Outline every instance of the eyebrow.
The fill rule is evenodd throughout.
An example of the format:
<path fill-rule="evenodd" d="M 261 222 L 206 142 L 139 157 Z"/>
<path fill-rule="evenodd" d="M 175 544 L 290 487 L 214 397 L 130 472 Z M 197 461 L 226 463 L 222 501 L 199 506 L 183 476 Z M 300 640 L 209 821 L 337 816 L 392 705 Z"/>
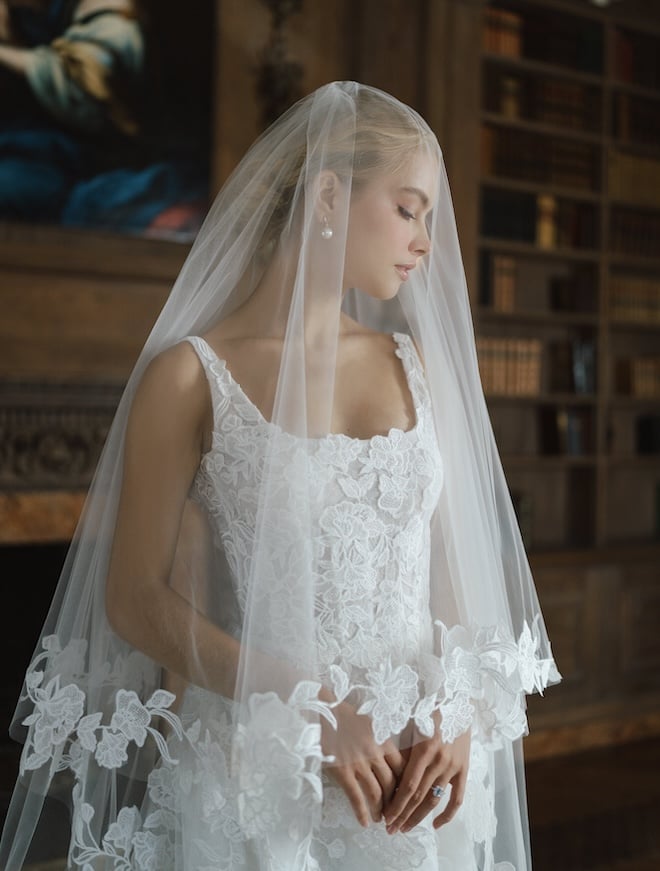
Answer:
<path fill-rule="evenodd" d="M 420 189 L 416 187 L 412 186 L 405 186 L 401 188 L 402 191 L 416 195 L 420 200 L 425 208 L 429 203 L 429 197 Z"/>

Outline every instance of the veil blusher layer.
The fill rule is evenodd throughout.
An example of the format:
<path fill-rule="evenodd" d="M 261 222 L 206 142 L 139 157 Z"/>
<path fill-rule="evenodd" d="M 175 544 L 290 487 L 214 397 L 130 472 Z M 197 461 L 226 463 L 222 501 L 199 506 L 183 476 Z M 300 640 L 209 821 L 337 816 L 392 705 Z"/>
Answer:
<path fill-rule="evenodd" d="M 475 746 L 473 791 L 499 822 L 496 828 L 464 822 L 477 867 L 525 868 L 530 863 L 519 742 L 525 731 L 524 696 L 558 679 L 480 385 L 471 315 L 449 187 L 436 139 L 420 116 L 382 92 L 353 83 L 332 83 L 297 104 L 257 141 L 218 195 L 135 367 L 118 409 L 14 718 L 13 734 L 25 743 L 20 776 L 0 848 L 3 868 L 22 868 L 36 828 L 48 832 L 53 797 L 72 806 L 71 868 L 122 867 L 202 868 L 202 856 L 215 867 L 232 867 L 231 837 L 217 835 L 220 824 L 240 830 L 248 866 L 301 869 L 314 869 L 314 838 L 323 810 L 325 759 L 320 744 L 321 724 L 334 721 L 333 704 L 319 695 L 320 687 L 370 709 L 377 738 L 394 737 L 401 745 L 425 737 L 432 712 L 440 713 L 447 741 L 471 727 Z M 407 652 L 378 671 L 375 661 L 350 667 L 319 640 L 319 594 L 332 567 L 319 535 L 323 496 L 331 485 L 329 447 L 339 443 L 351 457 L 359 445 L 331 429 L 343 311 L 366 328 L 409 335 L 415 344 L 400 349 L 408 367 L 423 367 L 421 393 L 442 461 L 442 480 L 428 524 L 428 583 L 431 619 L 418 658 Z M 260 420 L 246 409 L 240 422 L 219 387 L 230 371 L 221 359 L 204 358 L 214 412 L 214 436 L 232 440 L 238 459 L 233 469 L 219 468 L 212 451 L 204 455 L 180 532 L 169 583 L 190 606 L 187 625 L 172 627 L 191 674 L 177 677 L 114 631 L 106 615 L 105 587 L 122 483 L 122 456 L 131 405 L 148 366 L 161 352 L 227 321 L 260 288 L 278 250 L 293 250 L 288 281 L 270 302 L 284 323 L 271 420 Z M 415 152 L 427 154 L 441 170 L 430 222 L 431 251 L 389 303 L 343 287 L 351 182 L 358 185 L 380 157 L 366 149 L 363 114 L 370 112 L 416 139 Z M 201 638 L 221 630 L 241 644 L 233 698 L 220 696 Z M 242 468 L 259 470 L 258 487 L 244 496 L 255 525 L 247 530 L 240 512 L 224 518 L 224 538 L 215 521 L 216 493 L 199 509 L 212 474 L 225 474 L 240 507 L 246 480 Z M 340 175 L 348 193 L 327 241 L 320 238 L 315 179 L 327 168 Z M 379 689 L 397 687 L 398 720 L 389 709 L 378 722 Z M 325 311 L 321 349 L 312 341 L 311 313 Z M 349 555 L 357 572 L 373 572 L 360 553 Z M 365 528 L 358 501 L 352 529 Z M 386 451 L 391 445 L 376 433 L 372 443 Z M 242 442 L 237 424 L 254 427 Z M 429 493 L 439 483 L 426 469 Z M 417 732 L 402 726 L 414 720 Z"/>

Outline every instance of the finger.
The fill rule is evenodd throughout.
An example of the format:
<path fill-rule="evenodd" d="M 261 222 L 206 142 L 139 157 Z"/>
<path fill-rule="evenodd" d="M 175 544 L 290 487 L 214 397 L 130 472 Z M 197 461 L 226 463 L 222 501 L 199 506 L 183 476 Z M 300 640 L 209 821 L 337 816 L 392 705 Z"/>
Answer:
<path fill-rule="evenodd" d="M 434 820 L 433 825 L 436 829 L 450 821 L 456 814 L 462 804 L 464 799 L 467 776 L 467 771 L 464 769 L 453 779 L 450 799 L 445 809 Z"/>
<path fill-rule="evenodd" d="M 422 814 L 422 818 L 431 810 L 438 806 L 442 799 L 442 795 L 436 796 L 432 794 L 432 787 L 437 784 L 444 791 L 448 782 L 448 776 L 437 774 L 437 768 L 426 770 L 425 774 L 413 796 L 401 813 L 395 823 L 398 829 L 406 831 L 410 828 L 410 819 L 424 804 L 428 807 Z"/>
<path fill-rule="evenodd" d="M 366 827 L 369 825 L 370 813 L 363 791 L 354 776 L 349 775 L 345 769 L 341 768 L 335 768 L 333 774 L 335 779 L 343 790 L 347 797 L 357 820 L 361 826 Z"/>
<path fill-rule="evenodd" d="M 398 780 L 402 775 L 407 763 L 406 757 L 396 747 L 392 746 L 384 755 L 385 760 L 396 778 Z"/>
<path fill-rule="evenodd" d="M 390 800 L 396 787 L 397 779 L 390 765 L 384 760 L 372 761 L 372 770 L 381 787 L 382 799 L 382 807 L 385 807 Z"/>
<path fill-rule="evenodd" d="M 383 801 L 383 794 L 381 786 L 370 766 L 366 766 L 359 769 L 354 773 L 361 789 L 369 809 L 370 815 L 374 822 L 380 821 L 382 815 Z"/>
<path fill-rule="evenodd" d="M 416 806 L 423 800 L 424 796 L 420 788 L 420 784 L 424 776 L 426 765 L 424 755 L 417 757 L 411 757 L 402 775 L 397 788 L 391 801 L 385 809 L 385 818 L 389 828 L 396 825 L 402 812 L 412 803 Z"/>
<path fill-rule="evenodd" d="M 442 800 L 442 796 L 435 796 L 430 792 L 427 797 L 410 815 L 401 826 L 401 830 L 404 834 L 409 831 L 417 825 L 430 813 L 435 810 Z"/>

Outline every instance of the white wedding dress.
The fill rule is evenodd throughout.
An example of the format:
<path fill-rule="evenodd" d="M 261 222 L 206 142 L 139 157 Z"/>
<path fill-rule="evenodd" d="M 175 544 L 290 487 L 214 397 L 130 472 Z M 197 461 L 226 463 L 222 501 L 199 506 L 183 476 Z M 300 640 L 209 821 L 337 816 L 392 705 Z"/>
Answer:
<path fill-rule="evenodd" d="M 329 682 L 346 681 L 354 695 L 369 702 L 378 741 L 402 731 L 417 697 L 421 655 L 431 653 L 433 628 L 429 607 L 429 522 L 442 486 L 443 472 L 420 363 L 410 338 L 396 333 L 397 355 L 401 358 L 415 405 L 416 421 L 412 429 L 361 440 L 334 433 L 304 446 L 318 480 L 311 520 L 320 575 L 316 579 L 316 625 L 322 670 Z M 229 775 L 229 702 L 197 689 L 188 690 L 183 717 L 185 726 L 200 736 L 177 772 L 155 771 L 150 781 L 150 795 L 157 800 L 147 812 L 164 806 L 178 815 L 178 867 L 223 869 L 286 869 L 272 832 L 287 826 L 286 807 L 278 807 L 278 795 L 259 794 L 259 775 L 272 774 L 281 785 L 288 774 L 282 746 L 256 760 L 256 783 L 252 808 L 238 802 L 236 786 Z M 202 461 L 191 494 L 212 519 L 214 535 L 226 557 L 237 609 L 241 610 L 248 592 L 232 580 L 247 575 L 245 564 L 255 529 L 259 472 L 272 428 L 234 380 L 226 366 L 202 338 L 190 337 L 209 379 L 214 413 L 213 445 Z M 435 833 L 430 818 L 407 834 L 388 835 L 383 823 L 360 827 L 342 790 L 323 776 L 322 817 L 309 846 L 310 868 L 364 871 L 444 871 L 476 868 L 472 836 L 476 827 L 487 832 L 492 826 L 477 816 L 484 811 L 484 786 L 473 781 L 485 774 L 481 748 L 475 742 L 473 774 L 465 807 L 451 824 Z M 297 554 L 279 537 L 287 524 L 272 516 L 273 560 L 269 632 L 291 637 L 292 614 L 279 606 L 278 595 L 296 567 Z M 283 439 L 281 512 L 287 511 L 287 475 L 299 443 L 293 436 Z M 479 807 L 471 810 L 471 794 L 476 788 Z M 263 728 L 268 729 L 269 706 L 264 704 Z M 474 817 L 466 828 L 466 816 Z"/>
<path fill-rule="evenodd" d="M 387 435 L 357 440 L 338 433 L 304 441 L 267 422 L 208 344 L 199 337 L 189 337 L 209 380 L 214 418 L 212 445 L 202 459 L 189 495 L 207 517 L 222 565 L 216 566 L 208 596 L 215 599 L 223 630 L 238 635 L 249 591 L 241 580 L 259 571 L 264 600 L 250 605 L 258 615 L 262 650 L 282 650 L 282 639 L 293 661 L 306 662 L 294 627 L 304 625 L 305 605 L 292 593 L 302 573 L 300 541 L 312 541 L 317 576 L 304 586 L 314 591 L 316 674 L 335 694 L 370 716 L 376 741 L 398 736 L 412 720 L 423 735 L 434 734 L 433 712 L 439 710 L 445 741 L 472 730 L 470 766 L 464 803 L 450 823 L 434 831 L 430 815 L 410 832 L 388 835 L 383 822 L 360 827 L 344 793 L 323 771 L 318 714 L 331 711 L 318 697 L 319 682 L 299 680 L 288 698 L 274 692 L 255 692 L 248 697 L 249 717 L 237 720 L 235 701 L 191 685 L 178 696 L 159 688 L 147 700 L 121 683 L 136 654 L 101 667 L 93 682 L 115 687 L 114 712 L 97 710 L 75 682 L 84 669 L 85 642 L 73 638 L 63 647 L 58 636 L 47 636 L 27 675 L 27 695 L 34 706 L 33 729 L 22 758 L 21 770 L 63 771 L 74 801 L 69 866 L 89 871 L 100 867 L 144 871 L 436 871 L 514 871 L 496 855 L 525 839 L 520 815 L 497 825 L 494 793 L 517 795 L 517 783 L 498 780 L 497 761 L 526 730 L 524 691 L 531 691 L 541 667 L 530 626 L 516 640 L 501 626 L 448 627 L 432 619 L 429 599 L 430 523 L 443 487 L 443 466 L 422 366 L 410 337 L 394 333 L 417 416 L 411 430 L 391 429 Z M 144 748 L 132 804 L 124 800 L 109 816 L 97 814 L 91 771 L 115 773 L 119 783 L 133 747 Z M 268 558 L 251 567 L 261 477 L 267 461 L 274 488 L 259 536 Z M 312 479 L 308 516 L 302 517 L 294 488 Z"/>

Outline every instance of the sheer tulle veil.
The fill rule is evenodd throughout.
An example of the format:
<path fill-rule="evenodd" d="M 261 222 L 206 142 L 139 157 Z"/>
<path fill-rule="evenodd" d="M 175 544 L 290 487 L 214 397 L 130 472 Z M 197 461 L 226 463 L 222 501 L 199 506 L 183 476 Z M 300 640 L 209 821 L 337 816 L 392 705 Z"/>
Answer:
<path fill-rule="evenodd" d="M 237 842 L 272 860 L 249 868 L 315 869 L 312 838 L 322 812 L 324 786 L 321 723 L 333 724 L 333 702 L 318 693 L 323 686 L 335 700 L 353 699 L 370 713 L 377 741 L 394 736 L 401 746 L 431 733 L 437 715 L 446 741 L 471 728 L 474 747 L 464 823 L 475 868 L 527 868 L 529 857 L 520 738 L 526 733 L 525 696 L 559 680 L 488 416 L 480 382 L 469 300 L 443 157 L 433 132 L 417 113 L 381 91 L 349 81 L 325 85 L 295 105 L 259 138 L 220 191 L 130 377 L 115 418 L 12 722 L 12 735 L 25 746 L 0 850 L 0 867 L 13 871 L 42 856 L 67 854 L 70 868 L 239 868 Z M 122 486 L 125 440 L 133 400 L 147 368 L 161 352 L 226 320 L 266 287 L 281 329 L 271 336 L 275 363 L 263 376 L 272 386 L 272 412 L 257 421 L 256 436 L 242 441 L 230 411 L 215 423 L 235 439 L 236 466 L 222 472 L 239 496 L 244 468 L 258 461 L 260 473 L 252 529 L 239 514 L 231 519 L 233 535 L 220 540 L 197 495 L 206 478 L 197 478 L 182 512 L 169 578 L 188 608 L 187 622 L 164 627 L 190 664 L 185 681 L 116 632 L 106 613 L 106 583 Z M 327 570 L 318 525 L 318 485 L 329 468 L 325 453 L 332 444 L 350 453 L 360 441 L 333 430 L 336 370 L 345 316 L 370 329 L 410 336 L 424 373 L 431 427 L 443 462 L 434 474 L 430 522 L 419 534 L 429 547 L 428 592 L 431 618 L 426 649 L 393 660 L 383 653 L 379 667 L 346 669 L 319 627 L 319 584 Z M 382 301 L 343 282 L 352 235 L 351 205 L 365 187 L 393 177 L 412 160 L 432 165 L 435 182 L 427 221 L 430 251 L 406 277 L 394 299 Z M 200 641 L 204 625 L 228 634 L 241 646 L 234 696 L 221 697 Z M 395 429 L 370 441 L 376 479 L 386 501 L 388 481 L 396 479 L 395 460 L 385 456 L 407 433 Z M 344 194 L 335 201 L 329 235 L 320 205 L 322 180 L 330 178 Z M 345 572 L 374 571 L 382 555 L 371 547 L 369 567 L 347 555 Z M 362 514 L 345 527 L 354 538 L 367 522 Z M 323 311 L 323 331 L 315 331 L 317 312 Z M 362 483 L 337 482 L 348 491 Z"/>

